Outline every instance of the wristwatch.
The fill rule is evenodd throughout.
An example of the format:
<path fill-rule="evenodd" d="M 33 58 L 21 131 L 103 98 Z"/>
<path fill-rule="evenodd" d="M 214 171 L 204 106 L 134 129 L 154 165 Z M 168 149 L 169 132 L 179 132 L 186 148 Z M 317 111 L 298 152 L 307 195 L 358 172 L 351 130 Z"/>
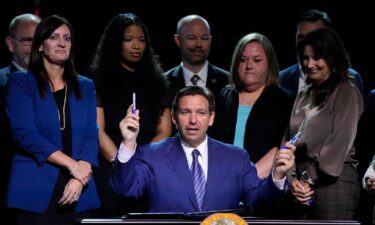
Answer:
<path fill-rule="evenodd" d="M 302 177 L 302 180 L 311 185 L 314 185 L 314 183 L 310 175 L 307 171 L 303 171 L 302 174 L 301 179 Z"/>

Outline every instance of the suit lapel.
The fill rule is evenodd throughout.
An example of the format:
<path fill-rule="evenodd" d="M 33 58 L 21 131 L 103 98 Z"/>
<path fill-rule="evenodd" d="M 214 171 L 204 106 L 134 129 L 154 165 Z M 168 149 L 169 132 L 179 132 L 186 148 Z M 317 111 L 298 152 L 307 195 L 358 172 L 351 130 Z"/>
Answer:
<path fill-rule="evenodd" d="M 199 209 L 195 194 L 194 187 L 192 180 L 191 174 L 189 169 L 188 164 L 184 150 L 182 148 L 181 144 L 178 133 L 172 140 L 171 144 L 168 148 L 170 158 L 170 162 L 173 166 L 190 199 L 192 204 L 193 204 L 196 211 L 199 211 Z"/>
<path fill-rule="evenodd" d="M 207 78 L 206 82 L 206 86 L 212 90 L 216 88 L 218 80 L 217 82 L 217 80 L 215 74 L 216 76 L 216 72 L 215 70 L 212 66 L 212 65 L 209 64 L 208 67 Z"/>
<path fill-rule="evenodd" d="M 178 91 L 186 86 L 185 83 L 182 67 L 183 66 L 179 66 L 176 70 L 175 73 L 176 71 L 176 87 L 177 91 Z"/>

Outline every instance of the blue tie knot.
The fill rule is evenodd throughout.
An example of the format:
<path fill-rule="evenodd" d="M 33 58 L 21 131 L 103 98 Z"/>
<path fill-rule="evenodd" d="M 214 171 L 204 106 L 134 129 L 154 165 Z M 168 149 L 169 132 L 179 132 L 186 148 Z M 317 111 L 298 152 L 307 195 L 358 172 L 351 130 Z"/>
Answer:
<path fill-rule="evenodd" d="M 193 160 L 197 160 L 200 155 L 200 154 L 199 150 L 195 149 L 192 151 Z"/>

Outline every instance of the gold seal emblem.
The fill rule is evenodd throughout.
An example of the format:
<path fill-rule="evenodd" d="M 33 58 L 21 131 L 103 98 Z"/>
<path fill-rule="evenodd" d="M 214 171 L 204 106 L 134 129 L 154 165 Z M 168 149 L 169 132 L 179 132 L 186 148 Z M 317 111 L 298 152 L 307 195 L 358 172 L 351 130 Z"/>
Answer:
<path fill-rule="evenodd" d="M 216 213 L 211 215 L 202 221 L 201 225 L 247 225 L 247 223 L 243 218 L 236 214 L 232 213 Z"/>

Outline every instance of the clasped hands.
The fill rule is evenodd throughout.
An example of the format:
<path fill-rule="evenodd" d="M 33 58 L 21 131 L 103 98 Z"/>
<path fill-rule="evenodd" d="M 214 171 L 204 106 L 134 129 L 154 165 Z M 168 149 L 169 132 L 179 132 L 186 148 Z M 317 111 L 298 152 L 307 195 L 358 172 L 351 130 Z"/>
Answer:
<path fill-rule="evenodd" d="M 92 174 L 91 165 L 91 164 L 85 161 L 80 160 L 76 162 L 75 162 L 73 166 L 69 169 L 72 176 L 84 186 L 90 181 L 90 178 Z"/>
<path fill-rule="evenodd" d="M 70 173 L 72 177 L 65 186 L 63 194 L 58 203 L 61 206 L 69 204 L 73 204 L 73 203 L 78 201 L 82 192 L 83 187 L 89 183 L 91 175 L 92 175 L 91 164 L 85 161 L 79 160 L 80 161 L 75 161 L 75 163 L 69 169 Z"/>
<path fill-rule="evenodd" d="M 297 201 L 301 204 L 309 206 L 310 204 L 311 199 L 312 199 L 314 192 L 310 185 L 306 182 L 302 180 L 294 180 L 291 185 L 291 192 Z"/>

